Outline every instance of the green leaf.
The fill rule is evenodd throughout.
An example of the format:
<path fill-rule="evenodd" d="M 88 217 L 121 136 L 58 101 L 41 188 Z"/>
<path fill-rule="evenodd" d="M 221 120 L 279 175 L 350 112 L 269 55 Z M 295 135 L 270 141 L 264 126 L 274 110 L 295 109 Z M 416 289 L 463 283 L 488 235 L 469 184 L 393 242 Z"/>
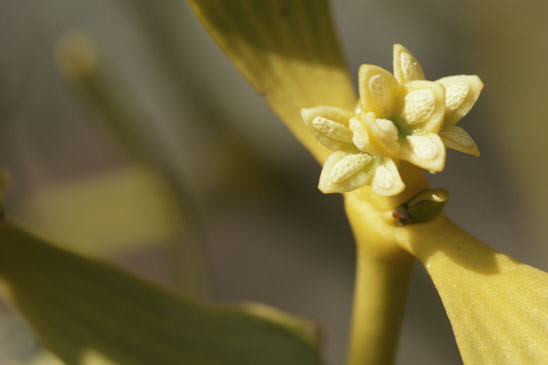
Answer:
<path fill-rule="evenodd" d="M 65 251 L 27 233 L 11 223 L 3 223 L 0 229 L 0 278 L 7 297 L 23 315 L 43 344 L 67 364 L 122 364 L 126 365 L 175 364 L 239 364 L 318 364 L 317 339 L 314 326 L 262 305 L 250 304 L 225 308 L 202 304 L 167 291 L 102 263 Z"/>
<path fill-rule="evenodd" d="M 328 157 L 329 151 L 315 140 L 307 129 L 300 115 L 300 108 L 322 105 L 332 106 L 353 110 L 357 101 L 333 27 L 329 6 L 326 0 L 305 0 L 301 1 L 285 0 L 187 0 L 204 26 L 235 65 L 251 84 L 267 101 L 273 109 L 302 143 L 322 162 Z"/>

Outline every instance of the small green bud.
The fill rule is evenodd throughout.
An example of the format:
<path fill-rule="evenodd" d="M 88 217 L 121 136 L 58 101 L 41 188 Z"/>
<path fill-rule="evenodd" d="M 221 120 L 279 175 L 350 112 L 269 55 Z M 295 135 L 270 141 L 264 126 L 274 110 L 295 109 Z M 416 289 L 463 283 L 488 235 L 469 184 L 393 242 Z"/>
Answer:
<path fill-rule="evenodd" d="M 450 196 L 449 191 L 442 189 L 428 189 L 421 192 L 400 206 L 394 211 L 393 215 L 400 225 L 406 225 L 416 223 L 424 223 L 432 220 L 442 211 Z"/>

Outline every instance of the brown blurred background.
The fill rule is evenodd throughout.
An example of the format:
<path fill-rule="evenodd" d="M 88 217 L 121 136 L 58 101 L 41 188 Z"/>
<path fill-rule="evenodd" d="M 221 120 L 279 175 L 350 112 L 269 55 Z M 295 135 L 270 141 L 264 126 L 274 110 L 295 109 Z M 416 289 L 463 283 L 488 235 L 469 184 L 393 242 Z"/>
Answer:
<path fill-rule="evenodd" d="M 218 50 L 183 0 L 93 0 L 0 0 L 0 165 L 10 171 L 13 183 L 7 197 L 8 212 L 34 231 L 58 241 L 71 249 L 110 260 L 175 289 L 185 284 L 186 255 L 203 255 L 208 264 L 212 298 L 222 302 L 257 300 L 317 321 L 323 329 L 327 363 L 341 365 L 345 354 L 353 288 L 354 246 L 339 196 L 323 196 L 316 188 L 320 168 Z M 544 152 L 548 127 L 547 105 L 548 91 L 548 2 L 541 0 L 438 1 L 434 0 L 338 0 L 333 2 L 337 26 L 353 77 L 361 63 L 372 63 L 391 69 L 392 43 L 402 43 L 417 56 L 429 80 L 453 74 L 479 74 L 486 86 L 475 108 L 461 123 L 476 140 L 483 155 L 478 159 L 450 151 L 446 171 L 430 178 L 433 186 L 451 190 L 447 213 L 464 228 L 492 246 L 541 269 L 548 270 L 548 231 L 544 207 L 548 205 L 548 153 Z M 136 114 L 134 127 L 150 141 L 150 146 L 120 140 L 115 128 L 86 99 L 79 88 L 60 77 L 53 57 L 56 40 L 71 29 L 85 32 L 96 41 L 99 63 L 121 105 Z M 431 281 L 418 264 L 412 282 L 397 364 L 460 364 L 447 319 Z M 41 351 L 18 317 L 2 304 L 0 314 L 0 364 L 27 363 Z M 177 170 L 170 176 L 164 170 Z"/>

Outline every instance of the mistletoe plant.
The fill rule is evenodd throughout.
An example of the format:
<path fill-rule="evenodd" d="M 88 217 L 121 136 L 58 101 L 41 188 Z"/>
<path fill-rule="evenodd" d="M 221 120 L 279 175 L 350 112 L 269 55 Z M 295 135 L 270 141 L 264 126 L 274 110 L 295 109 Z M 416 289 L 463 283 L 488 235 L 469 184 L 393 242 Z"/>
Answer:
<path fill-rule="evenodd" d="M 548 362 L 548 275 L 490 248 L 459 228 L 441 211 L 449 196 L 445 190 L 430 190 L 424 170 L 439 172 L 445 168 L 446 147 L 476 156 L 480 155 L 474 140 L 457 124 L 478 100 L 483 84 L 477 76 L 459 75 L 428 82 L 416 58 L 402 46 L 394 45 L 394 74 L 377 66 L 363 65 L 359 71 L 359 99 L 355 93 L 336 38 L 327 0 L 250 0 L 189 0 L 192 9 L 228 57 L 323 167 L 318 185 L 323 193 L 343 193 L 346 212 L 357 242 L 357 265 L 353 319 L 348 365 L 390 364 L 394 359 L 412 267 L 416 259 L 422 263 L 433 281 L 449 317 L 463 361 L 468 364 L 539 364 Z M 0 226 L 0 276 L 8 298 L 26 319 L 44 345 L 68 364 L 317 364 L 320 360 L 318 335 L 313 324 L 257 303 L 222 308 L 167 291 L 102 263 L 70 253 L 28 233 L 5 218 Z M 66 57 L 67 67 L 94 99 L 101 99 L 94 72 L 93 52 L 87 48 Z M 121 117 L 110 108 L 103 109 L 107 116 Z"/>
<path fill-rule="evenodd" d="M 424 80 L 424 74 L 416 59 L 403 46 L 394 46 L 394 75 L 376 66 L 365 65 L 360 67 L 358 105 L 332 26 L 328 5 L 324 2 L 268 1 L 259 5 L 253 2 L 189 1 L 205 27 L 241 72 L 323 166 L 319 187 L 323 192 L 344 192 L 346 211 L 357 241 L 357 270 L 353 325 L 348 364 L 385 364 L 393 361 L 411 268 L 415 258 L 420 260 L 433 280 L 450 319 L 464 363 L 540 363 L 548 361 L 548 275 L 494 250 L 463 231 L 442 213 L 436 214 L 448 197 L 442 192 L 429 190 L 423 169 L 440 172 L 445 166 L 445 147 L 476 155 L 480 154 L 471 137 L 456 124 L 471 108 L 478 98 L 483 86 L 478 76 L 451 76 L 432 82 Z"/>

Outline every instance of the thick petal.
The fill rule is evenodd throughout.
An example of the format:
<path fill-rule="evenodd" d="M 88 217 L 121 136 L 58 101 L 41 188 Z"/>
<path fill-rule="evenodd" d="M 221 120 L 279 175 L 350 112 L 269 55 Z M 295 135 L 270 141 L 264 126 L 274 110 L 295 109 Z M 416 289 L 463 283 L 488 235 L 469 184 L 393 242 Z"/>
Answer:
<path fill-rule="evenodd" d="M 420 128 L 423 133 L 438 133 L 441 127 L 445 113 L 445 89 L 435 82 L 427 81 L 412 81 L 405 84 L 405 92 L 403 95 L 403 100 L 401 113 L 401 117 L 406 125 L 401 127 L 410 131 Z"/>
<path fill-rule="evenodd" d="M 444 77 L 436 81 L 445 87 L 445 101 L 446 109 L 445 126 L 448 127 L 454 125 L 468 113 L 478 99 L 483 88 L 483 84 L 479 77 L 475 75 L 459 75 L 457 76 Z"/>
<path fill-rule="evenodd" d="M 355 117 L 350 119 L 349 126 L 353 133 L 353 140 L 352 138 L 353 143 L 360 151 L 365 152 L 373 152 L 370 140 L 370 135 L 367 128 L 360 118 Z"/>
<path fill-rule="evenodd" d="M 386 70 L 380 67 L 371 65 L 361 65 L 359 71 L 359 88 L 361 108 L 363 112 L 374 112 L 380 118 L 388 118 L 393 114 L 397 101 L 399 86 L 396 80 L 392 74 Z"/>
<path fill-rule="evenodd" d="M 478 148 L 475 142 L 469 134 L 463 129 L 457 126 L 450 126 L 452 127 L 445 128 L 440 132 L 440 136 L 442 140 L 446 147 L 465 153 L 478 157 L 479 157 L 480 153 Z"/>
<path fill-rule="evenodd" d="M 353 150 L 352 140 L 353 134 L 349 127 L 349 119 L 354 115 L 350 112 L 340 108 L 327 106 L 319 106 L 312 108 L 302 108 L 301 114 L 305 123 L 309 128 L 311 132 L 318 140 L 321 144 L 333 151 L 342 150 Z"/>
<path fill-rule="evenodd" d="M 400 151 L 401 146 L 399 142 L 398 131 L 394 123 L 388 119 L 378 118 L 377 119 L 373 113 L 369 113 L 364 116 L 364 122 L 370 133 L 370 141 L 375 153 L 391 157 L 396 157 Z"/>
<path fill-rule="evenodd" d="M 406 48 L 399 44 L 395 44 L 393 48 L 393 63 L 394 75 L 396 79 L 400 84 L 404 84 L 410 81 L 419 80 L 424 80 L 424 74 L 422 69 L 420 65 L 416 59 Z"/>
<path fill-rule="evenodd" d="M 407 136 L 407 144 L 405 144 L 402 152 L 404 159 L 418 166 L 433 172 L 439 172 L 443 170 L 445 165 L 446 155 L 445 147 L 441 139 L 437 134 L 432 133 L 427 135 L 417 135 Z"/>
<path fill-rule="evenodd" d="M 389 158 L 384 158 L 382 163 L 375 168 L 372 184 L 372 190 L 379 195 L 388 196 L 397 195 L 405 189 L 405 185 L 402 180 L 395 162 Z"/>
<path fill-rule="evenodd" d="M 324 193 L 341 193 L 354 190 L 370 182 L 372 178 L 372 169 L 375 164 L 375 158 L 369 154 L 359 153 L 355 154 L 342 151 L 338 151 L 331 154 L 326 161 L 321 172 L 318 188 Z"/>

